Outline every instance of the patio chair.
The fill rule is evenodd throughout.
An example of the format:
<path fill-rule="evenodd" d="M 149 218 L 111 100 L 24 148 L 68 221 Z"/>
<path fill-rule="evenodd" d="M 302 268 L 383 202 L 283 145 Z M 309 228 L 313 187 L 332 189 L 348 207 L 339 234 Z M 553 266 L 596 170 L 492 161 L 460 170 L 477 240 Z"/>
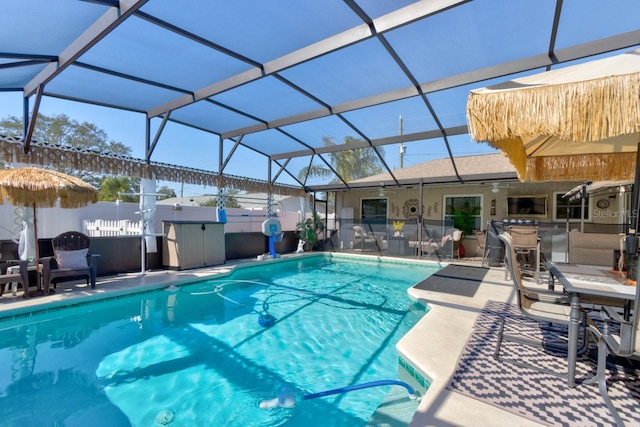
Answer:
<path fill-rule="evenodd" d="M 410 245 L 416 247 L 418 251 L 417 254 L 420 255 L 424 255 L 429 257 L 433 256 L 437 256 L 438 260 L 442 260 L 442 253 L 440 253 L 441 241 L 442 240 L 439 233 L 437 229 L 432 227 L 423 227 L 422 241 L 416 240 L 413 244 L 410 241 Z"/>
<path fill-rule="evenodd" d="M 583 382 L 586 384 L 597 383 L 600 393 L 617 425 L 625 426 L 608 393 L 606 379 L 606 372 L 607 358 L 609 354 L 626 358 L 640 358 L 640 342 L 639 315 L 637 309 L 640 305 L 640 287 L 636 287 L 636 292 L 632 310 L 628 310 L 628 315 L 621 315 L 618 308 L 602 305 L 601 312 L 604 327 L 600 329 L 594 324 L 589 325 L 588 331 L 597 339 L 597 365 L 596 376 Z M 616 323 L 618 327 L 614 328 L 610 327 L 610 323 Z"/>
<path fill-rule="evenodd" d="M 445 255 L 446 258 L 451 257 L 452 259 L 455 257 L 460 258 L 460 248 L 464 235 L 463 231 L 456 228 L 451 228 L 446 230 L 444 235 L 441 241 L 440 248 L 441 252 Z"/>
<path fill-rule="evenodd" d="M 540 261 L 539 256 L 539 247 L 538 230 L 537 226 L 509 226 L 509 233 L 512 239 L 513 246 L 521 269 L 529 274 L 535 274 L 537 279 L 539 279 L 539 265 Z M 505 265 L 505 276 L 508 272 Z"/>
<path fill-rule="evenodd" d="M 498 237 L 505 247 L 505 262 L 515 289 L 517 303 L 520 313 L 526 317 L 541 323 L 542 328 L 554 332 L 559 332 L 551 327 L 547 327 L 547 324 L 563 325 L 568 326 L 570 322 L 570 298 L 562 293 L 539 289 L 528 288 L 523 284 L 521 271 L 516 260 L 516 254 L 511 235 L 503 231 Z M 524 367 L 533 369 L 557 376 L 562 376 L 555 372 L 546 370 L 518 361 L 499 357 L 502 341 L 510 341 L 545 348 L 562 353 L 568 351 L 566 346 L 553 344 L 504 333 L 505 319 L 502 318 L 499 326 L 497 343 L 494 353 L 495 360 L 503 360 Z M 580 351 L 584 352 L 588 344 L 588 339 L 585 328 Z M 582 319 L 582 325 L 591 320 L 583 312 Z"/>
<path fill-rule="evenodd" d="M 477 238 L 478 246 L 474 255 L 477 255 L 479 251 L 482 251 L 481 266 L 482 267 L 484 267 L 484 265 L 486 254 L 487 249 L 486 244 L 486 232 L 482 230 L 473 230 L 474 234 Z"/>
<path fill-rule="evenodd" d="M 368 250 L 376 251 L 379 250 L 379 246 L 375 238 L 370 236 L 361 226 L 353 226 L 353 230 L 354 234 L 352 244 L 352 249 L 359 249 L 363 251 Z"/>
<path fill-rule="evenodd" d="M 17 283 L 22 284 L 24 291 L 24 297 L 28 299 L 29 293 L 28 266 L 28 260 L 7 260 L 2 262 L 6 266 L 3 266 L 3 271 L 0 272 L 0 297 L 3 294 L 5 287 L 10 284 Z M 19 272 L 15 274 L 5 269 L 13 265 L 19 265 Z"/>
<path fill-rule="evenodd" d="M 72 231 L 63 233 L 52 239 L 52 244 L 54 253 L 53 257 L 42 258 L 44 290 L 45 294 L 49 294 L 51 283 L 55 289 L 57 281 L 63 281 L 85 277 L 87 281 L 87 285 L 91 284 L 91 288 L 94 289 L 97 275 L 97 263 L 100 255 L 96 254 L 88 254 L 91 240 L 89 236 L 79 232 Z"/>
<path fill-rule="evenodd" d="M 501 266 L 504 262 L 504 245 L 498 237 L 505 229 L 504 223 L 500 221 L 489 220 L 487 223 L 486 234 L 487 255 L 486 260 L 489 267 L 496 267 Z"/>

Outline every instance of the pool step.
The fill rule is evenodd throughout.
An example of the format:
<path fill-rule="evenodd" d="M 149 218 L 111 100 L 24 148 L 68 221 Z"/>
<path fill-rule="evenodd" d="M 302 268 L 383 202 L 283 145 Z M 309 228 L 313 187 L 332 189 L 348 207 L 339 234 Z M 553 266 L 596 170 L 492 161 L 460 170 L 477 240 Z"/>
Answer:
<path fill-rule="evenodd" d="M 399 386 L 393 386 L 387 395 L 370 418 L 367 424 L 368 427 L 406 427 L 412 419 L 414 414 L 417 409 L 419 404 L 419 400 L 410 398 L 405 387 Z"/>

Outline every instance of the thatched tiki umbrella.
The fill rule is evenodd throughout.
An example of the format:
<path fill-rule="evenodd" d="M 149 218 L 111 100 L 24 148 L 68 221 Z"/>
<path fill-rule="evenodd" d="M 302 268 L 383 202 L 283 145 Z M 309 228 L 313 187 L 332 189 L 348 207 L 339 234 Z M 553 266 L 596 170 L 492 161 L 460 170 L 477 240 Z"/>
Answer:
<path fill-rule="evenodd" d="M 98 201 L 98 192 L 94 187 L 78 178 L 56 171 L 30 167 L 0 170 L 0 204 L 5 198 L 14 206 L 32 207 L 34 214 L 33 224 L 34 228 L 36 256 L 36 268 L 39 273 L 39 258 L 36 213 L 36 207 L 54 207 L 59 198 L 61 208 L 78 208 Z"/>
<path fill-rule="evenodd" d="M 467 105 L 467 118 L 471 137 L 478 142 L 483 141 L 503 152 L 514 166 L 521 181 L 583 181 L 631 180 L 635 178 L 630 231 L 635 234 L 638 228 L 637 208 L 638 204 L 638 148 L 640 141 L 640 49 L 623 54 L 554 70 L 471 91 Z"/>

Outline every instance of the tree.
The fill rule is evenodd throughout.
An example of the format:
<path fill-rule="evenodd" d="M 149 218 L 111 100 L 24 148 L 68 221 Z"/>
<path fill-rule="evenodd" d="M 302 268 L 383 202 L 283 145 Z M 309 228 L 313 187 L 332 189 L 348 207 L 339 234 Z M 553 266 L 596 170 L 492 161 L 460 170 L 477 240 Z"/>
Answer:
<path fill-rule="evenodd" d="M 161 186 L 157 191 L 158 194 L 163 194 L 164 196 L 164 198 L 172 198 L 176 197 L 176 195 L 175 191 L 171 188 L 167 186 Z"/>
<path fill-rule="evenodd" d="M 86 122 L 79 122 L 63 114 L 49 116 L 39 113 L 33 135 L 33 140 L 43 143 L 77 148 L 102 153 L 130 156 L 132 149 L 120 142 L 110 140 L 106 132 L 92 123 Z M 102 177 L 96 176 L 95 172 L 84 170 L 76 170 L 65 166 L 60 159 L 52 159 L 52 163 L 49 165 L 52 169 L 78 177 L 96 186 L 100 184 Z M 0 134 L 22 137 L 24 128 L 22 119 L 13 116 L 0 120 Z"/>
<path fill-rule="evenodd" d="M 139 196 L 125 195 L 121 195 L 118 193 L 136 193 L 139 185 L 134 179 L 126 177 L 105 177 L 100 184 L 99 197 L 99 201 L 112 201 L 121 200 L 125 202 L 139 202 Z"/>
<path fill-rule="evenodd" d="M 330 159 L 330 164 L 343 180 L 348 182 L 357 179 L 381 173 L 383 172 L 380 159 L 372 148 L 367 147 L 363 148 L 354 148 L 349 150 L 332 152 L 328 154 Z M 307 176 L 311 177 L 332 178 L 330 182 L 333 183 L 340 181 L 328 167 L 321 165 L 312 165 L 302 169 L 298 175 L 298 179 L 304 182 Z M 346 145 L 361 142 L 361 140 L 347 135 L 342 142 Z M 328 147 L 337 145 L 333 137 L 323 137 L 323 144 Z M 382 147 L 378 147 L 379 154 L 384 157 L 384 151 Z"/>
<path fill-rule="evenodd" d="M 239 190 L 235 189 L 228 189 L 225 204 L 225 208 L 243 208 L 243 207 L 234 196 L 238 195 Z M 218 200 L 219 196 L 212 196 L 211 198 L 205 201 L 200 203 L 199 206 L 205 207 L 209 206 L 210 207 L 216 207 L 218 204 Z"/>
<path fill-rule="evenodd" d="M 213 196 L 210 197 L 210 198 L 198 204 L 201 207 L 217 207 L 217 198 Z"/>

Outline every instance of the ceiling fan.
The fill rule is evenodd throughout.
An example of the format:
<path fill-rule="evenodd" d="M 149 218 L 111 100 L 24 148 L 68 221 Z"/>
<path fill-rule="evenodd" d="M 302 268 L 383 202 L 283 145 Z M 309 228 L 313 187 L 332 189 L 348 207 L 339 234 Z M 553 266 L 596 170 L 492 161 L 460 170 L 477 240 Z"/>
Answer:
<path fill-rule="evenodd" d="M 380 185 L 378 189 L 378 193 L 379 197 L 384 197 L 387 195 L 392 194 L 396 192 L 396 190 L 390 190 L 389 187 L 388 189 L 384 183 L 380 183 Z"/>
<path fill-rule="evenodd" d="M 491 190 L 493 194 L 499 193 L 500 189 L 503 188 L 509 188 L 509 184 L 502 184 L 495 182 L 491 184 L 492 186 L 492 190 Z"/>

